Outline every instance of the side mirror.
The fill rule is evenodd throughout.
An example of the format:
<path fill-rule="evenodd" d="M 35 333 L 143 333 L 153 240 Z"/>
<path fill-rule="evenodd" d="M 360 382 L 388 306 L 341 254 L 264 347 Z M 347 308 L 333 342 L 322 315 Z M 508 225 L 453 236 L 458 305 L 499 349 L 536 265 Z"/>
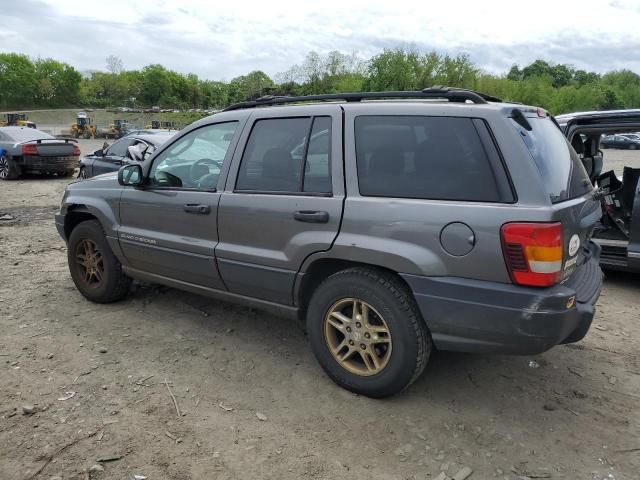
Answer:
<path fill-rule="evenodd" d="M 103 149 L 100 149 L 93 152 L 94 157 L 95 156 L 104 156 L 104 152 Z"/>
<path fill-rule="evenodd" d="M 139 186 L 143 184 L 143 173 L 142 168 L 140 164 L 135 163 L 126 165 L 120 168 L 118 172 L 118 184 L 125 186 Z"/>

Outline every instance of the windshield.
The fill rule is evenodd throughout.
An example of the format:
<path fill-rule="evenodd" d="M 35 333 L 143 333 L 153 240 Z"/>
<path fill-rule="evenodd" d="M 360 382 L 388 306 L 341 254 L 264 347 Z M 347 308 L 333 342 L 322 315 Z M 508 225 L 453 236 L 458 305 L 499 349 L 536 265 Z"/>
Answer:
<path fill-rule="evenodd" d="M 532 118 L 527 119 L 532 128 L 530 132 L 514 121 L 513 124 L 520 133 L 534 160 L 552 203 L 560 202 L 583 195 L 594 189 L 580 158 L 559 129 L 550 118 Z"/>

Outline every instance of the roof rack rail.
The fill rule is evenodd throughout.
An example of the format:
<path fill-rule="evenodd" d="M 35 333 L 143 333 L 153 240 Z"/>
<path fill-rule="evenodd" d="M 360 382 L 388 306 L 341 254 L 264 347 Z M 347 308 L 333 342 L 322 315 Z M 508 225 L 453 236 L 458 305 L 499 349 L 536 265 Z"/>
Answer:
<path fill-rule="evenodd" d="M 502 102 L 499 98 L 466 89 L 438 86 L 434 86 L 420 91 L 397 91 L 375 92 L 341 93 L 325 94 L 302 96 L 264 96 L 257 99 L 233 104 L 222 111 L 228 111 L 266 106 L 313 101 L 335 101 L 358 102 L 369 99 L 413 98 L 418 99 L 423 98 L 440 98 L 447 99 L 452 102 L 464 102 L 468 100 L 477 104 L 485 104 L 489 102 Z"/>

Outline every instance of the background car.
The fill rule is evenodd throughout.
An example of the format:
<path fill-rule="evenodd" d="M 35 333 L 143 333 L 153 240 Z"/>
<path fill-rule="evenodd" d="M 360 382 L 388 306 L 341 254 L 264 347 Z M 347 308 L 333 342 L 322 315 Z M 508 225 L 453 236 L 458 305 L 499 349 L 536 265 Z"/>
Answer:
<path fill-rule="evenodd" d="M 49 134 L 33 128 L 13 126 L 13 127 L 0 127 L 0 152 L 4 152 L 0 156 L 0 180 L 10 180 L 18 178 L 22 173 L 34 173 L 57 174 L 63 176 L 72 175 L 77 165 L 77 160 L 80 155 L 80 150 L 75 140 L 67 139 L 57 139 Z"/>
<path fill-rule="evenodd" d="M 159 133 L 135 135 L 129 135 L 120 139 L 109 145 L 106 142 L 104 147 L 81 159 L 78 177 L 84 179 L 105 173 L 116 171 L 123 165 L 133 161 L 142 160 L 150 155 L 159 147 L 168 141 L 176 132 L 170 133 Z M 134 159 L 129 147 L 139 147 L 138 151 L 148 147 L 144 154 L 143 158 Z"/>
<path fill-rule="evenodd" d="M 636 136 L 632 134 L 627 134 L 623 135 L 619 134 L 609 135 L 603 137 L 600 143 L 600 147 L 605 148 L 632 149 L 630 150 L 640 149 L 640 138 L 635 138 Z"/>

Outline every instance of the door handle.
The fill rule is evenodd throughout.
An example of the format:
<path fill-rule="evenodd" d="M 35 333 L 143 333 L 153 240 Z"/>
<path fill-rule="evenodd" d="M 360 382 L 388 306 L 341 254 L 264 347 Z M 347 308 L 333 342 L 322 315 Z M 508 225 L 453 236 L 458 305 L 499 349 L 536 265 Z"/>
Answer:
<path fill-rule="evenodd" d="M 184 211 L 188 213 L 200 214 L 205 215 L 209 214 L 211 210 L 209 205 L 201 204 L 185 204 L 184 207 Z"/>
<path fill-rule="evenodd" d="M 329 219 L 329 213 L 325 211 L 312 211 L 304 210 L 302 211 L 296 211 L 294 214 L 294 219 L 298 221 L 312 223 L 328 223 Z"/>

